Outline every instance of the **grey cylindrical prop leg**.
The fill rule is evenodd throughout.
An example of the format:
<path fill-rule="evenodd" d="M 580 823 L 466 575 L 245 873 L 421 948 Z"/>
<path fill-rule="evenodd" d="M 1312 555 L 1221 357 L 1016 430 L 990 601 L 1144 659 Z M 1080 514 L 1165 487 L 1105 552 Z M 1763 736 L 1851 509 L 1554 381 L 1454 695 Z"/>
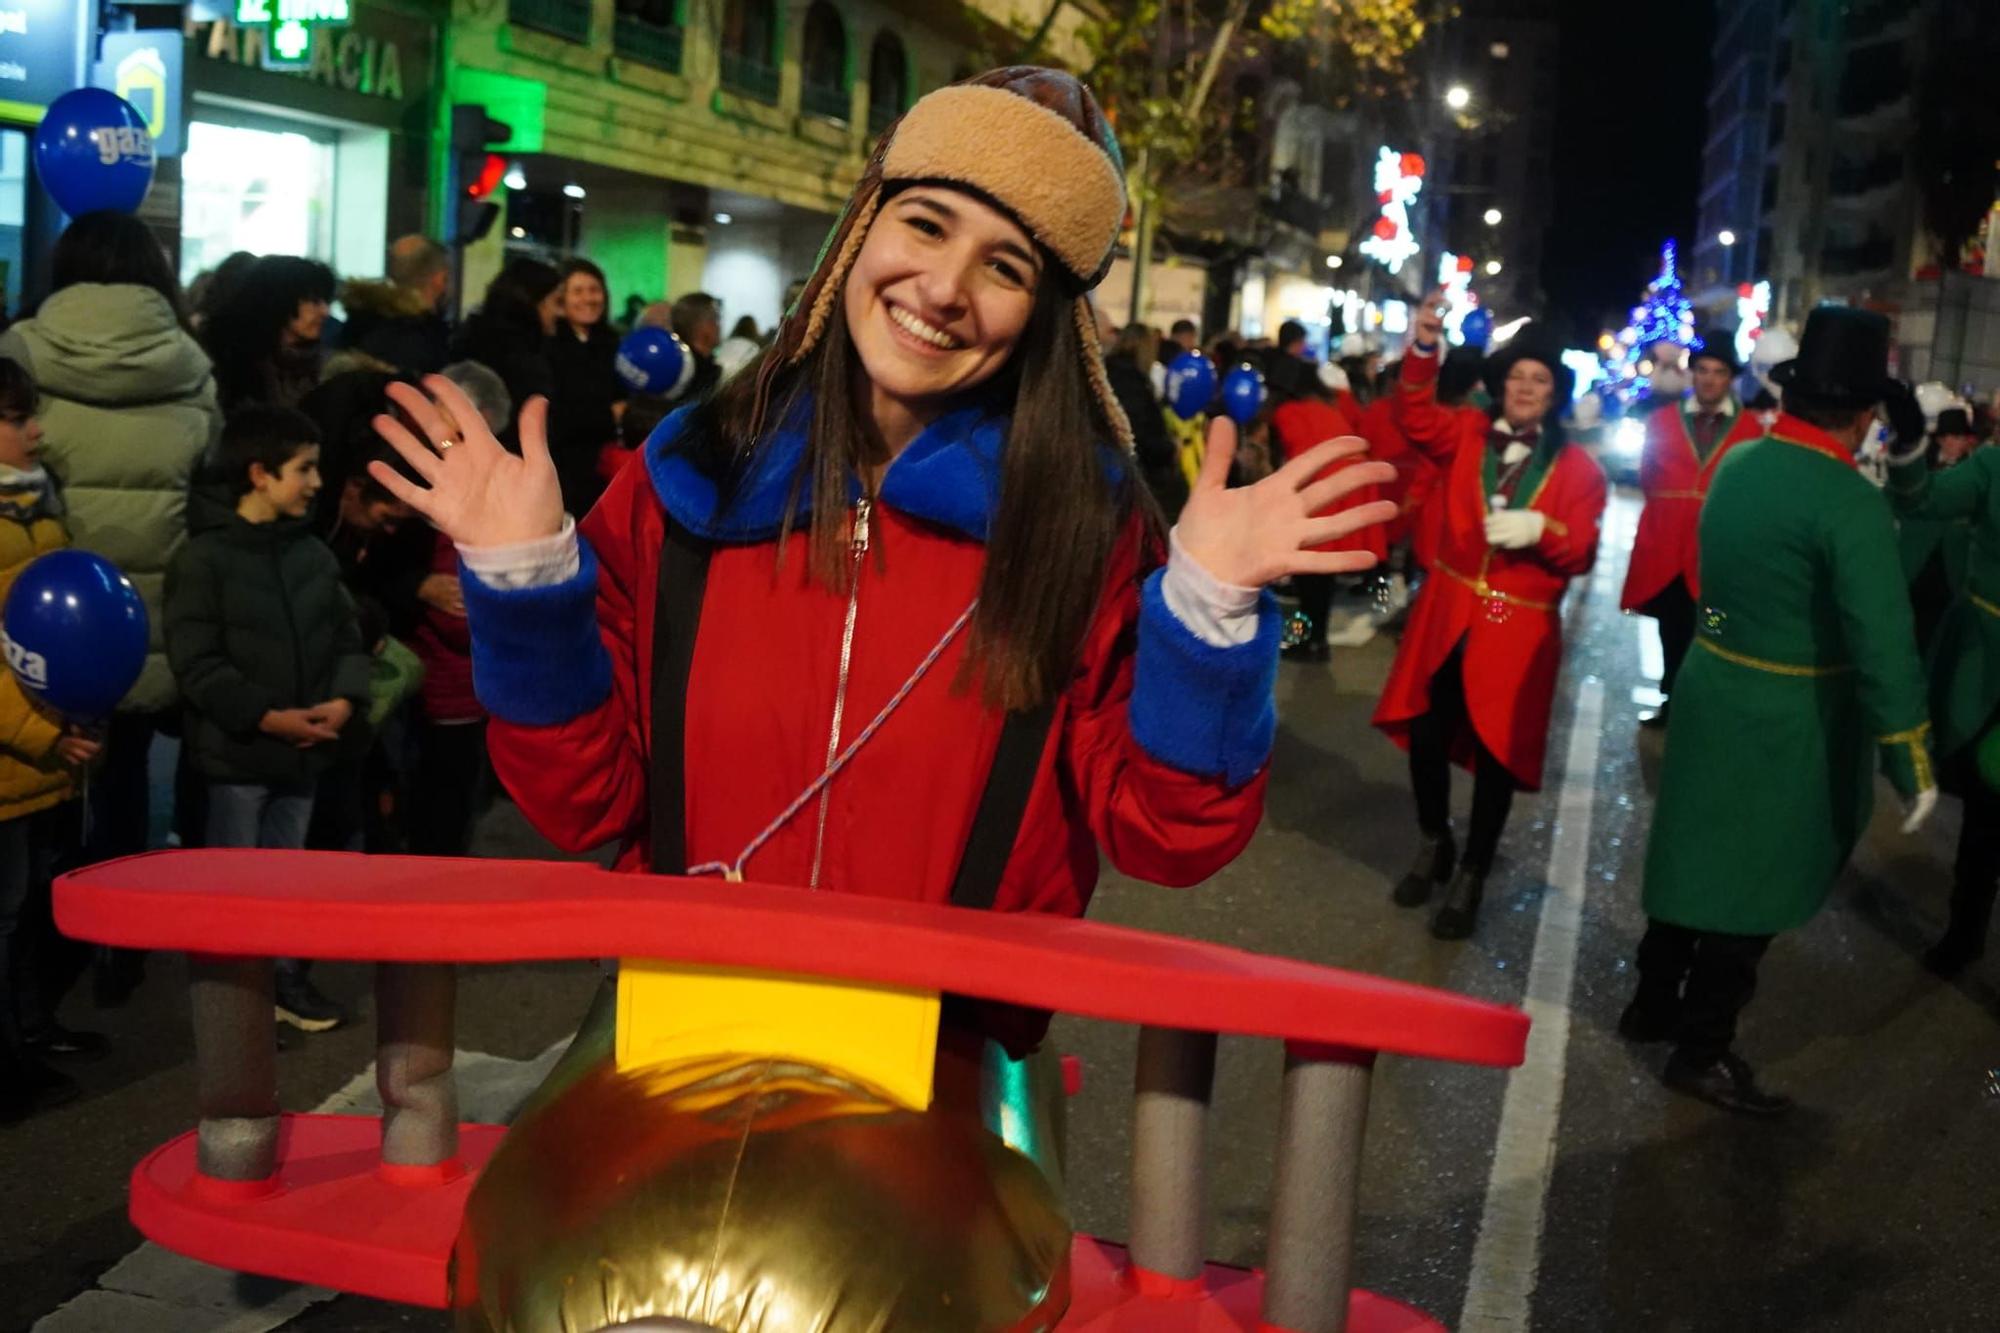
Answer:
<path fill-rule="evenodd" d="M 1198 1278 L 1204 1269 L 1205 1135 L 1217 1046 L 1215 1034 L 1144 1027 L 1139 1036 L 1134 1117 L 1130 1256 L 1132 1264 L 1149 1272 L 1183 1280 Z"/>
<path fill-rule="evenodd" d="M 1295 1048 L 1287 1052 L 1276 1176 L 1270 1227 L 1263 1318 L 1266 1325 L 1296 1333 L 1342 1333 L 1346 1326 L 1361 1160 L 1373 1053 L 1322 1048 Z"/>
<path fill-rule="evenodd" d="M 428 1166 L 450 1161 L 458 1151 L 458 1117 L 455 1079 L 452 1071 L 455 1013 L 455 968 L 442 964 L 380 963 L 375 971 L 378 1032 L 378 1087 L 383 1107 L 382 1161 L 391 1165 Z"/>
<path fill-rule="evenodd" d="M 273 962 L 269 959 L 189 955 L 190 993 L 195 1042 L 199 1116 L 197 1165 L 200 1173 L 220 1180 L 257 1182 L 275 1174 L 279 1123 L 275 1063 Z"/>

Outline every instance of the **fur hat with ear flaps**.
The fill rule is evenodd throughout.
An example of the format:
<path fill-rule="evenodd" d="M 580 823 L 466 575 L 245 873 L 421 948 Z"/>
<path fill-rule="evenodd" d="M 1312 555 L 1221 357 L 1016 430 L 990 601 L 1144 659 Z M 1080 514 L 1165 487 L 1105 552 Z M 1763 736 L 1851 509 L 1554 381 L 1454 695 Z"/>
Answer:
<path fill-rule="evenodd" d="M 899 187 L 928 182 L 967 190 L 1011 215 L 1052 257 L 1073 290 L 1073 321 L 1084 350 L 1085 371 L 1101 410 L 1127 453 L 1133 448 L 1130 427 L 1109 385 L 1088 293 L 1107 273 L 1125 213 L 1124 165 L 1116 139 L 1088 88 L 1067 73 L 1030 65 L 993 70 L 923 96 L 882 135 L 795 306 L 789 310 L 759 371 L 758 399 L 766 402 L 780 372 L 802 361 L 822 339 L 829 320 L 839 318 L 845 282 L 882 202 Z"/>

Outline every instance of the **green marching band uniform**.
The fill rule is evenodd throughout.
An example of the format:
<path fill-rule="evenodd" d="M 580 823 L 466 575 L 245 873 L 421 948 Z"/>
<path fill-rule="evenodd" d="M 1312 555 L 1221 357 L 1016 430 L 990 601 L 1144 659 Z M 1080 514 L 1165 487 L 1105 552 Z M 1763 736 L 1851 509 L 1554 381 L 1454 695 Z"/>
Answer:
<path fill-rule="evenodd" d="M 1929 646 L 1930 706 L 1945 785 L 1964 799 L 1947 930 L 1923 960 L 1935 973 L 1952 976 L 1983 954 L 2000 877 L 2000 756 L 1988 740 L 2000 707 L 2000 449 L 1983 448 L 1947 470 L 1934 470 L 1922 456 L 1893 458 L 1886 493 L 1906 526 L 1928 524 L 1964 529 L 1967 538 L 1963 569 Z"/>
<path fill-rule="evenodd" d="M 1900 440 L 1924 435 L 1910 389 L 1887 378 L 1889 321 L 1873 311 L 1822 306 L 1809 315 L 1798 357 L 1773 369 L 1787 407 L 1764 437 L 1735 447 L 1716 468 L 1698 523 L 1700 592 L 1695 641 L 1676 684 L 1646 862 L 1643 902 L 1649 925 L 1637 949 L 1637 988 L 1617 1028 L 1630 1041 L 1676 1043 L 1660 1077 L 1668 1087 L 1738 1113 L 1771 1117 L 1790 1109 L 1789 1098 L 1763 1091 L 1734 1047 L 1739 1016 L 1755 992 L 1760 961 L 1776 933 L 1803 925 L 1820 909 L 1870 819 L 1877 764 L 1912 807 L 1908 829 L 1920 824 L 1935 802 L 1926 688 L 1889 502 L 1854 465 L 1863 423 L 1886 405 Z"/>
<path fill-rule="evenodd" d="M 1980 449 L 1954 468 L 1934 471 L 1922 457 L 1892 462 L 1886 492 L 1909 533 L 1912 527 L 1934 531 L 1961 528 L 1965 534 L 1957 594 L 1943 618 L 1931 650 L 1931 704 L 1939 755 L 1949 757 L 1978 738 L 2000 704 L 2000 449 Z"/>
<path fill-rule="evenodd" d="M 1870 818 L 1875 760 L 1905 797 L 1932 785 L 1925 686 L 1890 513 L 1883 497 L 1823 431 L 1782 414 L 1765 438 L 1739 447 L 1718 471 L 1700 522 L 1703 605 L 1697 611 L 1697 644 L 1682 672 L 1665 759 L 1646 867 L 1644 903 L 1649 918 L 1740 935 L 1768 935 L 1802 925 L 1818 911 Z"/>

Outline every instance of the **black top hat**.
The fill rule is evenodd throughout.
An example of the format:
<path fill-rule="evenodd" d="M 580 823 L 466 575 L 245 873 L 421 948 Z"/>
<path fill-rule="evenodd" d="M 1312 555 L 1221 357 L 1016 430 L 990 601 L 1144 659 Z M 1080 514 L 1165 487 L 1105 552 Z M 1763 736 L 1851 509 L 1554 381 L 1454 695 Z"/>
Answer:
<path fill-rule="evenodd" d="M 1511 370 L 1518 361 L 1531 360 L 1545 365 L 1553 374 L 1556 390 L 1550 409 L 1553 414 L 1564 409 L 1573 395 L 1575 373 L 1562 362 L 1560 346 L 1545 335 L 1540 325 L 1531 323 L 1521 328 L 1509 341 L 1486 358 L 1483 373 L 1485 386 L 1496 405 L 1504 400 L 1505 384 Z"/>
<path fill-rule="evenodd" d="M 1714 359 L 1728 366 L 1732 374 L 1740 373 L 1742 367 L 1736 352 L 1734 335 L 1716 329 L 1710 329 L 1699 332 L 1697 342 L 1690 355 L 1689 366 L 1701 359 Z"/>
<path fill-rule="evenodd" d="M 1954 407 L 1945 409 L 1939 413 L 1933 432 L 1933 436 L 1958 435 L 1974 435 L 1976 431 L 1970 415 L 1966 409 Z"/>
<path fill-rule="evenodd" d="M 1894 383 L 1887 373 L 1891 322 L 1880 313 L 1842 306 L 1818 306 L 1809 313 L 1797 358 L 1778 364 L 1771 372 L 1771 380 L 1784 390 L 1812 398 L 1833 407 L 1866 407 L 1883 401 Z"/>

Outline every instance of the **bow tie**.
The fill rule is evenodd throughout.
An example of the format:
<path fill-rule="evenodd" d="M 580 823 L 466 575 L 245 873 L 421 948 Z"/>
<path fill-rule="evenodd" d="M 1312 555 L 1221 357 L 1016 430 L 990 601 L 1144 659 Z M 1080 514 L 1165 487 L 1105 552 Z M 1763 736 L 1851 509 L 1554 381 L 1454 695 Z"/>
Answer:
<path fill-rule="evenodd" d="M 1489 431 L 1488 440 L 1489 447 L 1502 452 L 1510 445 L 1521 444 L 1533 448 L 1538 441 L 1540 432 L 1539 427 L 1531 427 L 1517 433 L 1510 428 L 1503 422 L 1496 422 Z"/>

